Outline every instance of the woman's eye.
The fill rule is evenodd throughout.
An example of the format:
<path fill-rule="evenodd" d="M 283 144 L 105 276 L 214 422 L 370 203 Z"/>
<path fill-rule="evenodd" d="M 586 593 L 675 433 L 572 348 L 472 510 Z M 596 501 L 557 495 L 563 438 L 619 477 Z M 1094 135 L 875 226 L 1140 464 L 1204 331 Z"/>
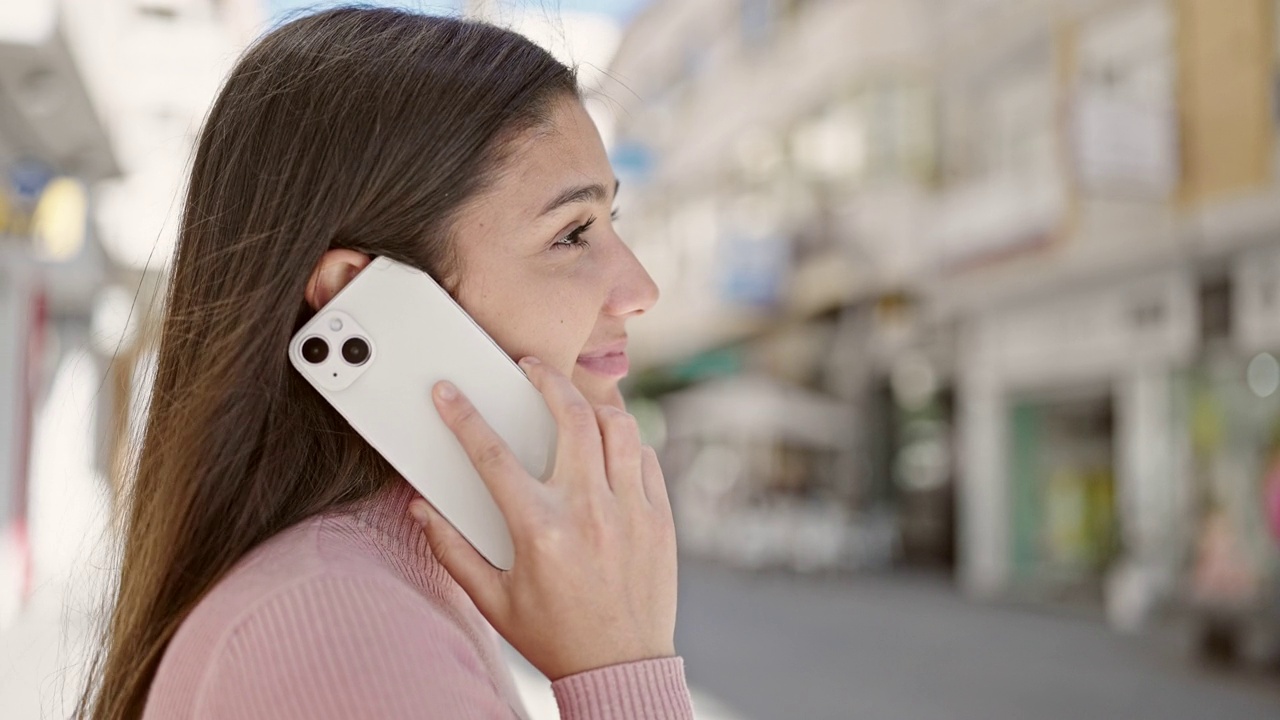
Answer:
<path fill-rule="evenodd" d="M 575 228 L 565 236 L 553 243 L 553 247 L 564 248 L 585 248 L 589 246 L 589 242 L 583 237 L 584 233 L 588 230 L 595 221 L 594 216 L 591 219 Z"/>
<path fill-rule="evenodd" d="M 576 230 L 568 235 L 554 243 L 554 247 L 584 247 L 588 244 Z"/>

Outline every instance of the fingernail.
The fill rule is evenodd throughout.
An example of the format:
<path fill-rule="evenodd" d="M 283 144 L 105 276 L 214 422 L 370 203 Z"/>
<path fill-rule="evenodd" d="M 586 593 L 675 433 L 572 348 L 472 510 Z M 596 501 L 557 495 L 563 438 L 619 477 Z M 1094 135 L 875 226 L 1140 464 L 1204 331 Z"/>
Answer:
<path fill-rule="evenodd" d="M 436 394 L 439 399 L 445 402 L 451 402 L 457 398 L 458 394 L 456 387 L 447 381 L 440 381 L 436 387 Z"/>
<path fill-rule="evenodd" d="M 536 357 L 530 356 L 526 356 L 519 361 L 521 365 L 526 368 L 538 365 L 540 361 Z"/>
<path fill-rule="evenodd" d="M 415 501 L 410 504 L 409 509 L 409 513 L 418 524 L 425 528 L 429 523 L 429 513 L 426 507 L 425 503 Z"/>

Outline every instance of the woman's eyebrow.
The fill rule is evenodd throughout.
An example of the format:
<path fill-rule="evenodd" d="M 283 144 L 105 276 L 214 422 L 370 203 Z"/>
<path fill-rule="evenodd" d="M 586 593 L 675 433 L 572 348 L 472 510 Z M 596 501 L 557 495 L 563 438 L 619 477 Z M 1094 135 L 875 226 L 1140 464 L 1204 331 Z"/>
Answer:
<path fill-rule="evenodd" d="M 598 202 L 605 199 L 606 193 L 604 186 L 598 183 L 569 188 L 547 203 L 539 215 L 545 215 L 565 205 L 580 202 Z M 620 186 L 620 181 L 616 180 L 612 193 L 615 197 Z"/>

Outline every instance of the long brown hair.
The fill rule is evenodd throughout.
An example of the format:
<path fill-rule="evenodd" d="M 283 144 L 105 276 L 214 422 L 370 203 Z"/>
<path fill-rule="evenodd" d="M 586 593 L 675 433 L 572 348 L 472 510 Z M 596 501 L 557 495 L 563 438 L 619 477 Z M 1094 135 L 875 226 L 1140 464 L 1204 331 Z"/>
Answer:
<path fill-rule="evenodd" d="M 168 290 L 148 421 L 125 500 L 121 570 L 98 657 L 93 661 L 76 716 L 115 720 L 140 717 L 163 653 L 180 624 L 210 588 L 256 545 L 302 519 L 368 497 L 394 477 L 382 459 L 288 367 L 286 347 L 292 334 L 312 314 L 302 297 L 314 263 L 330 248 L 350 248 L 415 264 L 448 284 L 457 272 L 450 229 L 457 211 L 499 172 L 511 140 L 546 123 L 552 101 L 578 93 L 574 72 L 516 33 L 481 23 L 387 9 L 346 7 L 297 19 L 266 34 L 242 56 L 223 86 L 198 138 Z"/>

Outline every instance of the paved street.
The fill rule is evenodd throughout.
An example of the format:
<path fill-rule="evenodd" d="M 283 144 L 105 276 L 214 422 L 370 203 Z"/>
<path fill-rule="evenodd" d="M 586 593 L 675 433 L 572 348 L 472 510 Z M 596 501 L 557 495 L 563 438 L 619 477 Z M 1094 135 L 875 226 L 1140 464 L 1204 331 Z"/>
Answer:
<path fill-rule="evenodd" d="M 811 579 L 782 574 L 753 575 L 690 560 L 683 563 L 678 648 L 688 661 L 690 679 L 750 720 L 1079 720 L 1083 719 L 1256 720 L 1280 718 L 1280 675 L 1270 679 L 1192 668 L 1140 641 L 1116 636 L 1093 618 L 973 603 L 958 598 L 940 579 L 915 577 Z"/>

